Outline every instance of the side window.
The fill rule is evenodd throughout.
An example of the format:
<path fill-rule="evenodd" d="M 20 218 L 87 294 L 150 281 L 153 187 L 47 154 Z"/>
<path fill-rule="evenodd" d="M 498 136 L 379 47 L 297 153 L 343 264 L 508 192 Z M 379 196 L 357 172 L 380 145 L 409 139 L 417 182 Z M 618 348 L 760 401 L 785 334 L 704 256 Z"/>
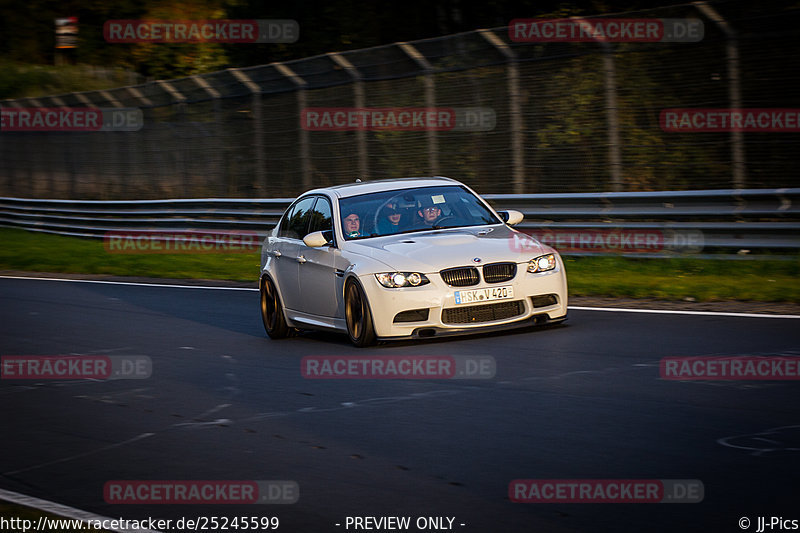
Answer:
<path fill-rule="evenodd" d="M 310 214 L 310 224 L 308 230 L 308 234 L 317 231 L 327 231 L 332 230 L 332 210 L 330 202 L 326 197 L 319 197 L 313 209 Z"/>
<path fill-rule="evenodd" d="M 280 222 L 280 226 L 278 232 L 278 237 L 286 237 L 288 229 L 289 223 L 290 218 L 291 220 L 291 215 L 294 210 L 295 206 L 291 205 L 284 214 L 284 215 Z"/>
<path fill-rule="evenodd" d="M 278 236 L 283 238 L 302 239 L 306 234 L 310 211 L 315 201 L 316 197 L 312 196 L 301 199 L 288 210 L 281 222 L 281 226 L 279 230 Z"/>

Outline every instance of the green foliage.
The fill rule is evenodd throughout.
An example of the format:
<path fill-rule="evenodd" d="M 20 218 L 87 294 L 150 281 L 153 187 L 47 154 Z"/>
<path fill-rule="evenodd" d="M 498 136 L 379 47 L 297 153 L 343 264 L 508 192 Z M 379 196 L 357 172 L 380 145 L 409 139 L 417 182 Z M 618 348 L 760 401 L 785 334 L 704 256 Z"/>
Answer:
<path fill-rule="evenodd" d="M 160 79 L 176 78 L 216 71 L 225 68 L 229 63 L 223 46 L 218 43 L 138 43 L 130 45 L 132 58 L 137 71 L 151 78 Z M 220 2 L 204 2 L 200 0 L 185 0 L 152 6 L 142 18 L 148 20 L 205 20 L 226 18 L 226 11 L 221 7 Z"/>
<path fill-rule="evenodd" d="M 6 61 L 0 61 L 0 99 L 9 99 L 25 97 L 33 97 L 62 94 L 74 92 L 107 89 L 130 84 L 137 78 L 131 72 L 127 72 L 120 69 L 96 69 L 85 65 L 48 66 L 11 63 Z"/>
<path fill-rule="evenodd" d="M 736 300 L 800 302 L 800 261 L 740 261 L 685 259 L 645 259 L 622 257 L 565 257 L 570 295 L 649 298 L 676 300 L 692 298 L 698 301 Z M 97 274 L 162 278 L 192 278 L 254 281 L 258 276 L 259 256 L 258 252 L 218 254 L 123 254 L 107 252 L 101 241 L 29 232 L 17 229 L 0 228 L 0 238 L 4 244 L 0 249 L 0 270 L 13 270 Z"/>

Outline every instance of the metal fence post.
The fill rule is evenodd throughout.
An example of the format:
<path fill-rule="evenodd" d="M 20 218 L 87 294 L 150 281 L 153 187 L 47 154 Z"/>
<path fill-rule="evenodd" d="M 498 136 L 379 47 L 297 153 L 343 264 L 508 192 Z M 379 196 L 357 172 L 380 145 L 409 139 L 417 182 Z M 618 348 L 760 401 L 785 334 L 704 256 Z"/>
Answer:
<path fill-rule="evenodd" d="M 307 190 L 312 188 L 312 183 L 310 153 L 309 133 L 307 129 L 301 127 L 299 131 L 300 140 L 299 147 L 301 166 L 303 189 Z M 300 77 L 290 68 L 284 64 L 280 63 L 273 63 L 273 65 L 278 72 L 292 81 L 296 87 L 297 91 L 297 102 L 299 114 L 302 114 L 303 110 L 307 107 L 306 96 L 306 92 L 307 82 Z"/>
<path fill-rule="evenodd" d="M 40 176 L 34 164 L 31 164 L 29 168 L 29 176 L 30 190 L 32 195 L 38 194 Z M 33 156 L 38 152 L 35 148 L 32 135 L 27 135 L 25 135 L 25 153 L 27 161 L 40 161 L 40 159 Z M 26 104 L 30 107 L 42 107 L 42 104 L 38 100 L 31 98 L 23 98 L 24 105 L 21 107 L 26 107 L 24 104 Z M 52 153 L 48 155 L 52 158 Z"/>
<path fill-rule="evenodd" d="M 8 136 L 3 137 L 4 133 L 0 130 L 0 153 L 1 161 L 5 162 L 4 168 L 6 185 L 4 194 L 19 195 L 20 193 L 17 183 L 17 177 L 18 171 L 16 161 L 12 168 L 8 163 L 8 154 L 15 152 L 14 147 L 16 147 L 16 153 L 19 154 L 19 136 L 14 136 L 14 145 L 11 150 L 8 150 Z M 4 100 L 0 105 L 0 113 L 4 107 L 6 108 L 16 108 L 20 107 L 18 103 L 12 100 Z"/>
<path fill-rule="evenodd" d="M 608 157 L 612 192 L 618 192 L 622 191 L 622 165 L 620 149 L 618 105 L 616 82 L 616 70 L 613 55 L 613 47 L 603 36 L 593 38 L 602 48 L 604 79 L 605 105 L 608 130 Z M 591 27 L 591 23 L 580 17 L 571 17 L 572 19 Z"/>
<path fill-rule="evenodd" d="M 360 109 L 366 107 L 364 90 L 362 78 L 357 69 L 345 58 L 338 53 L 328 53 L 327 55 L 350 75 L 354 82 L 354 93 L 355 107 Z M 369 168 L 366 140 L 366 132 L 362 128 L 355 131 L 358 155 L 359 177 L 367 177 Z"/>
<path fill-rule="evenodd" d="M 508 86 L 512 158 L 513 164 L 512 171 L 513 189 L 515 194 L 524 194 L 526 187 L 526 183 L 524 151 L 523 117 L 521 105 L 521 94 L 519 86 L 519 72 L 517 58 L 509 46 L 497 37 L 491 30 L 483 29 L 477 31 L 506 58 L 506 63 Z M 527 188 L 531 191 L 537 190 L 535 179 L 531 179 Z"/>
<path fill-rule="evenodd" d="M 611 178 L 611 190 L 619 193 L 622 189 L 622 166 L 620 146 L 618 106 L 616 83 L 616 73 L 613 55 L 613 48 L 608 42 L 602 42 L 605 86 L 605 97 L 608 128 L 608 152 Z"/>
<path fill-rule="evenodd" d="M 430 63 L 415 47 L 408 43 L 404 42 L 398 42 L 397 44 L 401 50 L 420 66 L 424 74 L 423 80 L 425 99 L 425 104 L 428 109 L 434 108 L 436 104 L 435 95 L 435 83 L 433 77 L 434 68 Z M 426 132 L 428 141 L 429 171 L 432 176 L 439 175 L 439 149 L 437 131 L 429 127 Z"/>
<path fill-rule="evenodd" d="M 110 144 L 114 149 L 106 151 L 112 151 L 111 160 L 108 166 L 112 169 L 111 173 L 115 176 L 119 176 L 120 181 L 119 186 L 121 192 L 123 196 L 127 196 L 129 188 L 130 167 L 120 160 L 124 157 L 128 161 L 130 150 L 119 149 L 121 142 L 117 142 L 119 138 L 115 134 L 115 132 L 104 132 L 103 134 L 106 139 L 110 139 Z M 99 91 L 98 94 L 104 98 L 109 104 L 116 108 L 120 108 L 124 107 L 121 102 L 107 91 Z M 107 177 L 110 173 L 106 172 Z"/>
<path fill-rule="evenodd" d="M 220 93 L 208 83 L 205 79 L 200 76 L 189 76 L 193 81 L 207 93 L 213 100 L 213 104 L 214 124 L 217 126 L 221 125 L 221 118 L 219 106 L 219 101 L 221 97 Z M 215 162 L 210 162 L 211 172 L 219 186 L 219 190 L 224 194 L 224 179 L 221 170 L 221 165 L 218 158 L 213 161 Z M 211 154 L 211 146 L 208 151 L 204 151 L 204 155 Z"/>
<path fill-rule="evenodd" d="M 58 197 L 57 191 L 59 171 L 59 162 L 54 161 L 52 158 L 48 158 L 47 164 L 48 168 L 48 186 L 50 195 L 54 198 Z M 47 107 L 70 108 L 62 99 L 57 96 L 49 96 L 43 101 L 48 103 Z M 66 155 L 69 167 L 73 168 L 75 163 L 74 156 L 74 150 L 69 149 Z M 72 145 L 73 136 L 68 136 L 69 140 L 67 144 Z M 47 136 L 50 137 L 49 133 Z"/>
<path fill-rule="evenodd" d="M 134 87 L 126 87 L 126 92 L 135 98 L 139 104 L 151 109 L 154 107 L 153 102 L 147 97 Z M 135 150 L 133 153 L 129 155 L 130 161 L 137 162 L 135 161 L 142 162 L 141 169 L 145 168 L 145 163 L 146 159 L 143 155 L 144 150 Z M 137 144 L 147 146 L 147 137 L 140 134 L 135 137 Z M 143 127 L 153 127 L 152 131 L 156 134 L 157 130 L 155 125 L 148 124 Z M 135 166 L 136 169 L 139 170 L 139 166 Z M 144 110 L 142 110 L 143 116 L 144 118 Z"/>
<path fill-rule="evenodd" d="M 177 118 L 177 130 L 181 133 L 176 140 L 179 147 L 174 151 L 180 155 L 178 162 L 179 171 L 182 177 L 183 190 L 183 194 L 186 198 L 190 197 L 187 168 L 186 167 L 186 160 L 185 143 L 181 141 L 185 119 L 185 105 L 186 99 L 184 95 L 165 81 L 157 81 L 156 84 L 167 92 L 172 98 L 174 102 L 173 104 Z"/>
<path fill-rule="evenodd" d="M 260 86 L 251 80 L 245 73 L 238 69 L 232 68 L 227 70 L 251 92 L 254 121 L 254 140 L 256 156 L 256 177 L 257 187 L 265 191 L 267 190 L 267 182 L 265 160 L 265 151 L 263 129 L 263 119 L 262 92 Z"/>
<path fill-rule="evenodd" d="M 742 105 L 738 44 L 736 32 L 718 12 L 704 1 L 692 2 L 699 10 L 720 27 L 726 36 L 727 64 L 729 83 L 729 100 L 732 109 L 740 110 Z M 731 132 L 731 148 L 733 163 L 733 188 L 740 189 L 745 188 L 746 180 L 746 166 L 742 132 L 734 128 Z"/>
<path fill-rule="evenodd" d="M 76 198 L 77 192 L 77 174 L 75 171 L 75 165 L 70 153 L 68 157 L 69 171 L 69 183 L 67 187 L 68 197 L 71 198 Z M 81 103 L 89 107 L 95 107 L 95 104 L 83 93 L 74 93 L 75 98 Z M 92 162 L 96 170 L 97 166 L 97 162 L 96 160 Z"/>

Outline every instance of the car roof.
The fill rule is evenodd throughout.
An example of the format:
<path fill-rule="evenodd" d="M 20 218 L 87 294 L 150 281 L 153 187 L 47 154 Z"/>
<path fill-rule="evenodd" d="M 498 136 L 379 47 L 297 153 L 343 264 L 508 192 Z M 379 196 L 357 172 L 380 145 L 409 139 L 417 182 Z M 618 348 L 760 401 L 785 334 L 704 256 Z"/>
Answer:
<path fill-rule="evenodd" d="M 429 186 L 454 185 L 462 185 L 458 181 L 450 178 L 439 176 L 434 177 L 417 177 L 382 179 L 350 183 L 311 190 L 304 194 L 325 192 L 329 192 L 340 198 L 350 197 L 369 193 L 390 191 Z"/>

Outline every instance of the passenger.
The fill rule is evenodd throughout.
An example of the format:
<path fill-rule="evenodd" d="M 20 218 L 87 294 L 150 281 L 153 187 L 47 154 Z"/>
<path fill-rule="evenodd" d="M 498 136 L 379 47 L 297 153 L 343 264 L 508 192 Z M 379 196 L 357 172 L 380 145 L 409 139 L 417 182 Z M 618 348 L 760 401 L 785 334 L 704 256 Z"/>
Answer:
<path fill-rule="evenodd" d="M 352 211 L 347 211 L 343 219 L 343 227 L 344 233 L 347 238 L 353 238 L 361 236 L 360 229 L 360 219 L 359 215 Z"/>
<path fill-rule="evenodd" d="M 380 218 L 377 227 L 379 235 L 387 235 L 399 233 L 401 230 L 401 225 L 402 213 L 399 207 L 396 203 L 389 203 L 381 211 Z"/>

